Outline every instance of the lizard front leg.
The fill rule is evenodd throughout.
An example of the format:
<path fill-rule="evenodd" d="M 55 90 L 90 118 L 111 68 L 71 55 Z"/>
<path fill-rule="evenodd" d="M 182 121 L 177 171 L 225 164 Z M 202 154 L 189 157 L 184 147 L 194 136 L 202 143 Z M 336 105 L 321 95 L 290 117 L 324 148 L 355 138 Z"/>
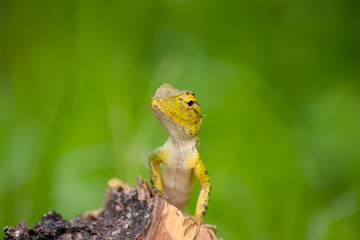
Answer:
<path fill-rule="evenodd" d="M 216 232 L 217 231 L 216 226 L 212 225 L 205 224 L 204 218 L 206 214 L 208 207 L 210 198 L 211 186 L 210 178 L 207 169 L 205 165 L 201 159 L 199 159 L 196 164 L 194 170 L 194 174 L 201 186 L 201 189 L 197 204 L 196 210 L 194 216 L 190 216 L 185 219 L 184 223 L 189 222 L 185 232 L 185 235 L 188 229 L 195 225 L 196 227 L 196 231 L 194 239 L 196 238 L 200 230 L 201 225 L 203 225 L 209 229 L 212 229 Z M 212 238 L 216 239 L 215 234 L 210 230 L 208 231 Z"/>
<path fill-rule="evenodd" d="M 155 149 L 151 155 L 150 156 L 148 161 L 149 161 L 150 180 L 153 187 L 157 190 L 158 194 L 162 195 L 162 182 L 159 164 L 160 163 L 162 162 L 161 153 L 162 147 L 158 147 L 160 148 Z"/>

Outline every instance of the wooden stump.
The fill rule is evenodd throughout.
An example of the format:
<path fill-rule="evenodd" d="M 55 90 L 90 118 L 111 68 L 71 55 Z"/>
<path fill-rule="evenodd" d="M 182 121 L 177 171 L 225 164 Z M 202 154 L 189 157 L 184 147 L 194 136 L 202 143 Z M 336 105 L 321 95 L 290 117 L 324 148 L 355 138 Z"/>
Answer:
<path fill-rule="evenodd" d="M 14 227 L 5 226 L 4 231 L 4 240 L 17 239 L 59 239 L 63 240 L 72 239 L 86 239 L 95 240 L 106 239 L 110 240 L 121 239 L 142 239 L 146 240 L 161 239 L 166 239 L 173 240 L 178 239 L 193 240 L 195 233 L 195 227 L 190 228 L 185 235 L 186 228 L 183 224 L 185 218 L 182 212 L 159 195 L 152 196 L 151 192 L 146 188 L 143 181 L 138 176 L 137 183 L 137 187 L 131 188 L 128 184 L 124 183 L 117 179 L 110 180 L 106 195 L 106 200 L 102 209 L 96 211 L 88 212 L 70 220 L 63 219 L 61 215 L 51 210 L 41 218 L 43 220 L 32 227 L 28 228 L 25 221 L 20 221 L 18 225 Z M 196 239 L 212 239 L 207 228 L 201 227 L 200 232 Z M 121 187 L 114 187 L 114 181 L 118 186 L 120 182 Z"/>

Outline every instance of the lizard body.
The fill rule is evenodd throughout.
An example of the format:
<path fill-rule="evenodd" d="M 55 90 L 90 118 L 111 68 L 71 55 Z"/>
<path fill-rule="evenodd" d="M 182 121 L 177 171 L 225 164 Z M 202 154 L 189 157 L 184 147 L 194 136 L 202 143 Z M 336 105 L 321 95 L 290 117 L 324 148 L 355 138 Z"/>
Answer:
<path fill-rule="evenodd" d="M 177 206 L 180 210 L 184 210 L 188 201 L 191 196 L 193 189 L 192 179 L 191 178 L 192 170 L 195 166 L 194 167 L 195 162 L 198 157 L 197 150 L 193 141 L 189 141 L 184 143 L 179 143 L 171 139 L 169 139 L 162 148 L 164 159 L 163 163 L 162 180 L 162 195 L 168 198 L 173 205 Z M 194 162 L 189 164 L 189 160 Z"/>
<path fill-rule="evenodd" d="M 167 198 L 169 202 L 183 211 L 192 194 L 193 188 L 192 175 L 194 174 L 201 186 L 201 189 L 196 208 L 195 215 L 188 217 L 185 221 L 190 221 L 189 229 L 193 224 L 197 226 L 196 236 L 202 224 L 207 227 L 216 230 L 213 226 L 204 223 L 204 218 L 208 207 L 211 188 L 211 184 L 208 172 L 204 163 L 200 158 L 199 151 L 199 139 L 197 135 L 201 129 L 202 118 L 203 116 L 201 106 L 197 103 L 195 94 L 188 91 L 179 90 L 167 84 L 163 84 L 156 92 L 151 103 L 153 113 L 170 136 L 163 146 L 156 149 L 149 157 L 150 175 L 151 182 L 159 194 Z M 161 173 L 159 163 L 163 165 Z"/>

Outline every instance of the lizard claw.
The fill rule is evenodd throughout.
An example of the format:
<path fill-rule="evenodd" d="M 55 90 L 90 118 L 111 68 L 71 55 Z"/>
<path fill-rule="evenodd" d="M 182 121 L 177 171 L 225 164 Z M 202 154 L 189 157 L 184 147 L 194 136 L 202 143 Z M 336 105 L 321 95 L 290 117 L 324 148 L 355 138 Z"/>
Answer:
<path fill-rule="evenodd" d="M 194 236 L 194 240 L 196 239 L 200 231 L 201 226 L 205 226 L 208 230 L 208 232 L 211 237 L 211 239 L 217 239 L 215 235 L 217 231 L 217 229 L 215 225 L 213 225 L 205 224 L 204 219 L 199 217 L 193 216 L 189 216 L 184 220 L 183 225 L 187 225 L 186 230 L 185 228 L 184 236 L 185 236 L 188 230 L 193 226 L 197 227 L 196 228 L 196 231 Z M 190 222 L 188 225 L 187 222 Z M 212 229 L 213 231 L 209 230 Z"/>

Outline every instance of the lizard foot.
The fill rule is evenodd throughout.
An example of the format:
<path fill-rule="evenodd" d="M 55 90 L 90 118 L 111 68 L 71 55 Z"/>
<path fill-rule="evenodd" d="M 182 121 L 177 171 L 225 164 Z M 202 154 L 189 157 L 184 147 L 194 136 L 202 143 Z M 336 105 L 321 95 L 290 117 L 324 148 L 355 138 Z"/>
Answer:
<path fill-rule="evenodd" d="M 111 189 L 116 189 L 120 187 L 124 187 L 124 182 L 123 182 L 117 178 L 112 178 L 114 179 L 110 179 L 108 182 L 108 188 Z"/>
<path fill-rule="evenodd" d="M 187 226 L 183 236 L 185 236 L 188 230 L 193 226 L 197 227 L 196 228 L 196 231 L 194 237 L 195 240 L 200 231 L 201 226 L 205 226 L 208 230 L 208 232 L 211 237 L 211 239 L 217 239 L 215 235 L 217 231 L 217 229 L 215 225 L 210 225 L 205 223 L 203 219 L 203 218 L 198 217 L 194 216 L 188 216 L 184 221 L 184 225 L 186 224 Z M 189 222 L 188 224 L 186 223 Z M 212 229 L 213 231 L 210 230 Z"/>

